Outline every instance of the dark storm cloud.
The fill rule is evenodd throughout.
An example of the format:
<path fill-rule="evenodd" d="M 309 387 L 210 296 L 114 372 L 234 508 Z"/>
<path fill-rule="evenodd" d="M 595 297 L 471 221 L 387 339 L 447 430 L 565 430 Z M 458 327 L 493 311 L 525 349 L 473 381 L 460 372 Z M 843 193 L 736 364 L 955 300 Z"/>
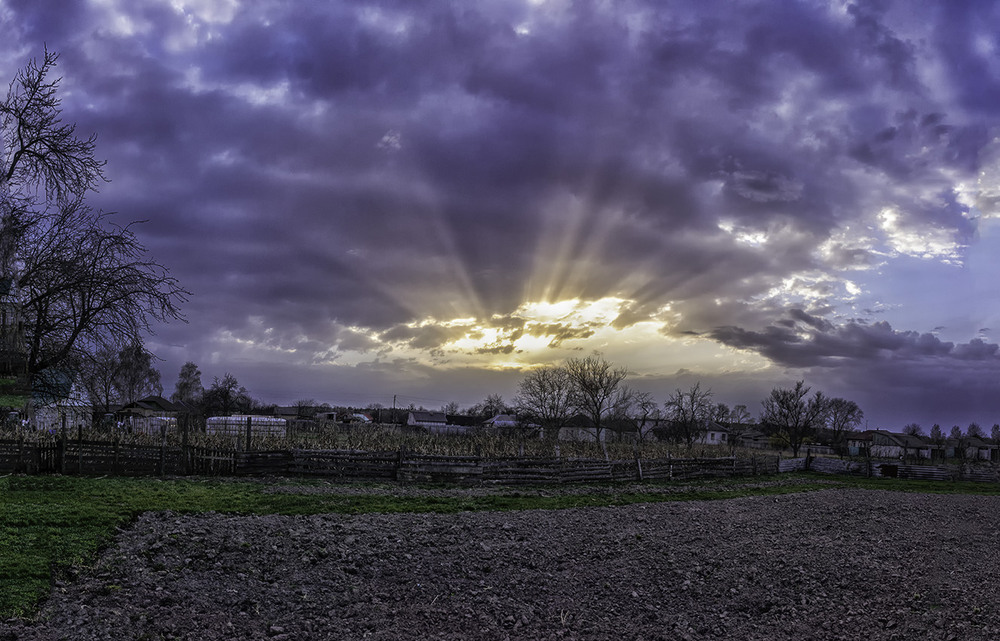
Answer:
<path fill-rule="evenodd" d="M 995 360 L 1000 367 L 1000 359 L 994 358 L 998 346 L 978 339 L 959 345 L 941 340 L 933 334 L 894 330 L 887 322 L 864 323 L 853 321 L 838 325 L 793 308 L 789 313 L 790 319 L 783 319 L 761 331 L 753 331 L 733 326 L 716 328 L 709 334 L 716 340 L 731 347 L 755 351 L 782 365 L 797 367 L 833 367 L 849 362 L 868 363 L 879 360 L 908 361 L 929 357 L 960 360 Z"/>
<path fill-rule="evenodd" d="M 828 393 L 842 394 L 859 402 L 873 422 L 898 430 L 903 424 L 891 424 L 900 417 L 910 420 L 949 422 L 1000 420 L 995 400 L 995 381 L 1000 372 L 999 345 L 976 338 L 960 344 L 941 340 L 933 334 L 895 330 L 886 322 L 867 324 L 853 320 L 838 326 L 798 310 L 792 310 L 788 317 L 758 332 L 735 327 L 720 327 L 710 332 L 713 338 L 733 348 L 756 352 L 785 367 L 793 368 L 817 387 Z"/>
<path fill-rule="evenodd" d="M 888 2 L 670 3 L 634 0 L 615 3 L 584 2 L 174 3 L 104 3 L 10 2 L 1 31 L 4 64 L 21 65 L 25 54 L 40 55 L 43 42 L 62 53 L 66 116 L 97 135 L 112 180 L 93 201 L 125 220 L 143 219 L 142 240 L 194 295 L 186 310 L 190 326 L 163 328 L 157 340 L 190 359 L 227 359 L 226 350 L 265 347 L 289 362 L 328 358 L 330 349 L 376 355 L 394 345 L 436 351 L 468 329 L 443 324 L 464 317 L 495 328 L 528 298 L 628 299 L 613 325 L 620 330 L 650 319 L 667 306 L 677 315 L 664 334 L 706 336 L 796 367 L 920 358 L 965 362 L 992 358 L 989 344 L 954 345 L 880 324 L 837 323 L 837 281 L 847 270 L 870 269 L 895 252 L 954 257 L 950 248 L 908 249 L 904 240 L 934 229 L 960 247 L 976 237 L 975 217 L 956 185 L 975 180 L 996 114 L 1000 81 L 987 50 L 998 15 L 987 3 L 949 4 L 947 9 Z M 501 341 L 482 350 L 509 354 L 515 331 L 542 332 L 555 344 L 592 335 L 595 327 L 529 327 L 515 318 Z M 801 312 L 772 292 L 782 281 L 808 282 L 818 298 Z M 882 234 L 875 216 L 886 207 L 899 212 L 892 229 Z"/>

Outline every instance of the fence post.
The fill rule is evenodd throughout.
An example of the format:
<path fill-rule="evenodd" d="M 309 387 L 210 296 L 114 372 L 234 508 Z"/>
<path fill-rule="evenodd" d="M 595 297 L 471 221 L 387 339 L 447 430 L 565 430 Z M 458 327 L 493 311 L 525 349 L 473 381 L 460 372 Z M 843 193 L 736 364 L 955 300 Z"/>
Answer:
<path fill-rule="evenodd" d="M 189 418 L 188 414 L 181 414 L 178 419 L 181 423 L 182 433 L 182 474 L 186 476 L 189 474 L 189 451 L 188 436 Z"/>
<path fill-rule="evenodd" d="M 63 419 L 63 426 L 60 430 L 58 441 L 58 451 L 57 455 L 58 459 L 57 461 L 59 473 L 64 475 L 66 472 L 65 464 L 66 452 L 66 445 L 67 437 L 65 423 L 65 416 Z"/>
<path fill-rule="evenodd" d="M 166 437 L 166 422 L 163 421 L 160 428 L 161 434 L 161 441 L 158 465 L 158 476 L 163 476 L 165 472 L 165 459 Z"/>
<path fill-rule="evenodd" d="M 641 461 L 638 446 L 634 446 L 633 450 L 637 468 L 638 481 L 643 482 L 643 473 Z"/>
<path fill-rule="evenodd" d="M 120 474 L 120 435 L 115 431 L 113 443 L 113 458 L 112 475 L 117 476 Z"/>
<path fill-rule="evenodd" d="M 246 444 L 245 449 L 248 453 L 251 449 L 252 435 L 252 417 L 248 415 L 246 425 Z"/>
<path fill-rule="evenodd" d="M 82 475 L 83 471 L 83 426 L 81 422 L 78 426 L 77 436 L 78 446 L 77 473 Z"/>
<path fill-rule="evenodd" d="M 30 473 L 24 461 L 24 435 L 20 429 L 18 431 L 18 463 L 15 469 L 16 472 Z"/>

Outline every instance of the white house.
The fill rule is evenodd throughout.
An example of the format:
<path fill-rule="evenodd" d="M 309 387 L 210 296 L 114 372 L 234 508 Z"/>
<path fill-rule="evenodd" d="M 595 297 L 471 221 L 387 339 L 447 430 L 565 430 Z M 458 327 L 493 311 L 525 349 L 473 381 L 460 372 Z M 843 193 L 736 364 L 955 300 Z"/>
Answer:
<path fill-rule="evenodd" d="M 34 387 L 28 410 L 28 420 L 39 430 L 54 430 L 62 427 L 73 428 L 81 426 L 90 426 L 92 422 L 93 406 L 84 390 L 76 383 L 74 375 L 64 372 L 47 372 L 38 375 L 39 380 Z"/>
<path fill-rule="evenodd" d="M 900 458 L 909 457 L 930 459 L 932 447 L 930 442 L 918 436 L 890 432 L 882 430 L 870 430 L 871 438 L 870 453 L 873 458 Z"/>
<path fill-rule="evenodd" d="M 727 428 L 714 422 L 709 422 L 703 435 L 694 442 L 705 445 L 727 445 L 729 432 Z"/>

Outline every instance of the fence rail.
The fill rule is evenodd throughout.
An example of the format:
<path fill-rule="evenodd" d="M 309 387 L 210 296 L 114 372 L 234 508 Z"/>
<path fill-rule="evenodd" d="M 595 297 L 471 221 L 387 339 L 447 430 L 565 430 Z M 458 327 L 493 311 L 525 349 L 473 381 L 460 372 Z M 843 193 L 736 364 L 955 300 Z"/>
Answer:
<path fill-rule="evenodd" d="M 44 443 L 0 439 L 0 473 L 144 476 L 182 475 L 223 476 L 300 476 L 328 478 L 344 481 L 395 481 L 417 483 L 495 484 L 535 484 L 673 480 L 769 474 L 778 472 L 778 458 L 765 456 L 742 459 L 733 457 L 612 460 L 528 457 L 519 458 L 425 455 L 403 451 L 375 452 L 335 450 L 287 450 L 245 451 L 189 445 L 141 445 L 60 437 Z"/>
<path fill-rule="evenodd" d="M 414 483 L 495 484 L 507 485 L 679 480 L 747 476 L 800 471 L 942 481 L 967 481 L 1000 483 L 1000 468 L 993 466 L 957 466 L 904 464 L 897 461 L 849 460 L 821 457 L 783 459 L 776 456 L 700 458 L 665 458 L 614 460 L 562 457 L 493 457 L 426 455 L 403 450 L 379 451 L 300 449 L 251 451 L 222 447 L 207 447 L 195 445 L 139 444 L 68 437 L 65 433 L 49 440 L 0 439 L 0 473 L 136 476 L 291 476 L 324 478 L 347 482 L 397 481 Z"/>

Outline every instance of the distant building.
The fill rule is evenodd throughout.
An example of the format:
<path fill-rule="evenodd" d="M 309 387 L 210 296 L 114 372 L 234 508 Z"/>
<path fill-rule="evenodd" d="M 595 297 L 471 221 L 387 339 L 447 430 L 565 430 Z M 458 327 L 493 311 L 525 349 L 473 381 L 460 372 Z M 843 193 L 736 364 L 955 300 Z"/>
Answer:
<path fill-rule="evenodd" d="M 406 422 L 407 426 L 414 427 L 423 428 L 435 433 L 445 432 L 449 431 L 449 427 L 446 414 L 441 412 L 418 410 L 411 410 L 408 414 Z"/>
<path fill-rule="evenodd" d="M 122 416 L 127 415 L 147 417 L 153 416 L 177 417 L 183 408 L 161 396 L 153 395 L 123 406 L 119 411 Z"/>
<path fill-rule="evenodd" d="M 92 421 L 93 406 L 82 387 L 77 384 L 75 374 L 64 371 L 46 370 L 35 377 L 28 409 L 28 420 L 39 430 L 55 430 L 63 427 L 72 428 L 91 425 Z"/>

